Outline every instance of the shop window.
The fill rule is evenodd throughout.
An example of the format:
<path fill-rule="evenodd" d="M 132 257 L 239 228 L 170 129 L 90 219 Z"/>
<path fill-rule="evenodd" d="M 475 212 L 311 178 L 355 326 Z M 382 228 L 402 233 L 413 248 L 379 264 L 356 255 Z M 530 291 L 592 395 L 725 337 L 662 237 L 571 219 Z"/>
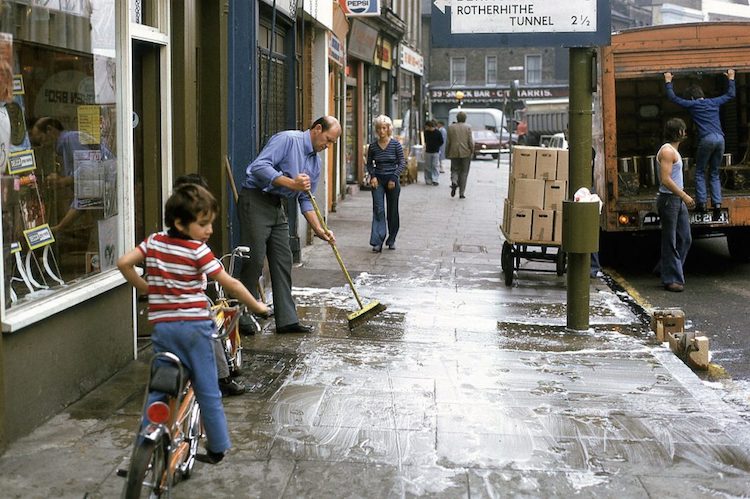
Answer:
<path fill-rule="evenodd" d="M 116 70 L 116 48 L 115 0 L 62 0 L 51 2 L 6 1 L 0 3 L 0 103 L 0 162 L 2 166 L 2 198 L 3 298 L 6 311 L 34 304 L 114 267 L 119 244 L 117 195 L 118 173 L 117 161 Z"/>

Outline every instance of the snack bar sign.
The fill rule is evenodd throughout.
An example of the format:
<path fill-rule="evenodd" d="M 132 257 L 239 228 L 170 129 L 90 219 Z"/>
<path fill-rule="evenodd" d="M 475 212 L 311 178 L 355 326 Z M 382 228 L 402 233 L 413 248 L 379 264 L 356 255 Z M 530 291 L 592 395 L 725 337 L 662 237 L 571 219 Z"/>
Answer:
<path fill-rule="evenodd" d="M 339 0 L 340 5 L 347 16 L 375 16 L 380 15 L 380 0 Z"/>
<path fill-rule="evenodd" d="M 451 0 L 452 16 L 451 29 L 452 33 L 496 33 L 500 32 L 515 33 L 548 31 L 546 32 L 595 32 L 597 28 L 597 6 L 595 0 L 581 0 L 562 2 L 555 0 Z"/>

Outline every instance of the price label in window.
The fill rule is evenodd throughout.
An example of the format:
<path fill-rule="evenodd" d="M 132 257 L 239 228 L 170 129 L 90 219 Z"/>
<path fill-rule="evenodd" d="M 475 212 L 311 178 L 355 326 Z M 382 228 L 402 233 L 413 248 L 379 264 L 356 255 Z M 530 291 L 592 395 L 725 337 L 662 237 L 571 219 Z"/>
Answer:
<path fill-rule="evenodd" d="M 29 248 L 32 250 L 54 243 L 55 241 L 53 234 L 48 224 L 43 224 L 43 225 L 26 230 L 23 233 Z"/>

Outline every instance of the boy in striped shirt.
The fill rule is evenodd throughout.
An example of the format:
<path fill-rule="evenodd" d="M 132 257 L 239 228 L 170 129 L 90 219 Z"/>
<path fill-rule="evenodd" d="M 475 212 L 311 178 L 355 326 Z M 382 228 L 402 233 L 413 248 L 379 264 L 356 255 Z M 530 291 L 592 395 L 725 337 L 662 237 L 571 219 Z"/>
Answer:
<path fill-rule="evenodd" d="M 118 259 L 118 267 L 126 280 L 142 293 L 149 294 L 148 321 L 153 325 L 152 344 L 155 352 L 171 352 L 178 356 L 188 370 L 201 411 L 208 441 L 206 447 L 207 453 L 202 460 L 214 464 L 219 462 L 231 445 L 218 382 L 216 363 L 213 352 L 215 325 L 211 319 L 208 300 L 204 294 L 203 275 L 213 278 L 230 294 L 246 304 L 250 310 L 259 314 L 268 313 L 267 307 L 257 301 L 241 283 L 226 272 L 206 244 L 212 233 L 212 223 L 218 211 L 218 204 L 209 191 L 199 185 L 187 184 L 175 189 L 165 205 L 165 224 L 168 228 L 167 232 L 151 234 L 135 248 Z M 134 268 L 144 263 L 146 267 L 144 280 Z"/>

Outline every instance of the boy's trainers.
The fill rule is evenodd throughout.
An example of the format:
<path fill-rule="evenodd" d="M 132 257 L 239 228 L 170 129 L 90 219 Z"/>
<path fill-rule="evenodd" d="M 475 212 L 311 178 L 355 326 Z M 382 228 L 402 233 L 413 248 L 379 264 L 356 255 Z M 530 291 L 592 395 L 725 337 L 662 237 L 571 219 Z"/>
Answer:
<path fill-rule="evenodd" d="M 223 459 L 225 454 L 223 452 L 217 453 L 211 451 L 207 449 L 205 454 L 199 453 L 195 456 L 196 460 L 205 463 L 214 465 L 219 463 Z"/>

